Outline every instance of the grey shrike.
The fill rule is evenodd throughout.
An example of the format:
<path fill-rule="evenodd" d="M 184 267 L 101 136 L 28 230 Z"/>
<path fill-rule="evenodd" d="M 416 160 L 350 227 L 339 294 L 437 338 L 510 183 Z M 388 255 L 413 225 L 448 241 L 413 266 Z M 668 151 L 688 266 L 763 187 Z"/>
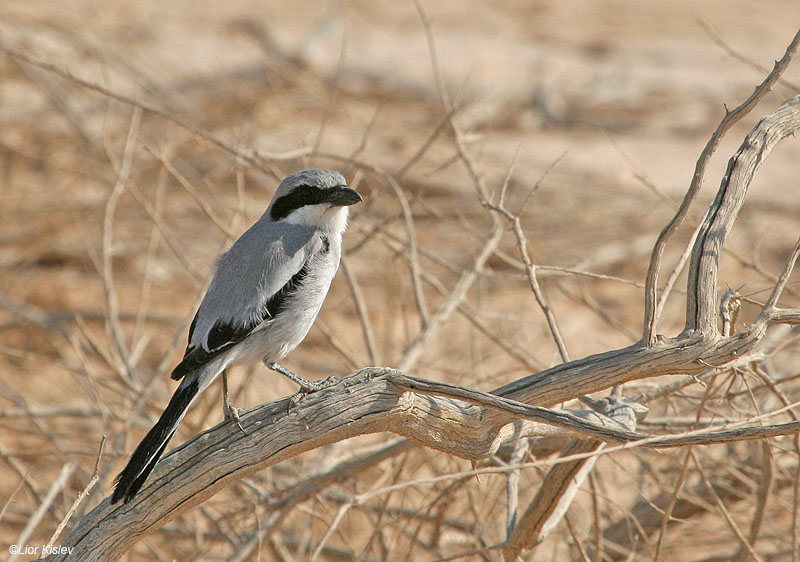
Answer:
<path fill-rule="evenodd" d="M 171 379 L 182 381 L 158 421 L 137 447 L 126 466 L 117 478 L 111 502 L 130 501 L 141 488 L 194 399 L 222 373 L 225 382 L 225 370 L 229 365 L 261 362 L 299 384 L 303 392 L 318 390 L 324 383 L 306 381 L 277 363 L 300 344 L 310 329 L 321 307 L 340 262 L 342 235 L 346 228 L 349 206 L 361 201 L 359 193 L 348 187 L 341 173 L 325 169 L 309 169 L 291 174 L 281 182 L 266 212 L 218 259 L 216 271 L 189 330 L 188 344 L 183 359 L 172 372 Z M 226 383 L 224 389 L 226 416 L 238 420 L 238 414 L 228 400 Z"/>

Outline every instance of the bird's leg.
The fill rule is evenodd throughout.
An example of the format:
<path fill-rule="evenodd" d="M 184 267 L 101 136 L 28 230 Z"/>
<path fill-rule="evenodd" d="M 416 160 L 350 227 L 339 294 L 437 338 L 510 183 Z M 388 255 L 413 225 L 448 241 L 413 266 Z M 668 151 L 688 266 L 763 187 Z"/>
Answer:
<path fill-rule="evenodd" d="M 240 413 L 242 409 L 236 407 L 231 403 L 228 391 L 227 374 L 227 369 L 222 370 L 223 394 L 223 410 L 225 419 L 234 421 L 243 434 L 247 435 L 241 424 L 240 417 Z"/>
<path fill-rule="evenodd" d="M 300 392 L 304 394 L 315 392 L 327 387 L 336 382 L 336 377 L 331 377 L 323 381 L 310 381 L 303 378 L 282 366 L 274 362 L 265 362 L 265 365 L 270 369 L 279 373 L 285 376 L 300 386 Z"/>

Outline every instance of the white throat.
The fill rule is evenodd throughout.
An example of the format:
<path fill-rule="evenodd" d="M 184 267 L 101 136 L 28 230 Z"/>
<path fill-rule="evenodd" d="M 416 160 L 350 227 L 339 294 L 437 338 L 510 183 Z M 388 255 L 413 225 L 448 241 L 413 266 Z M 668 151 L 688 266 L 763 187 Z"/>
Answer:
<path fill-rule="evenodd" d="M 349 210 L 348 206 L 332 206 L 326 203 L 312 205 L 307 205 L 293 211 L 283 220 L 288 223 L 311 227 L 324 231 L 339 235 L 343 234 L 347 226 L 347 222 Z"/>

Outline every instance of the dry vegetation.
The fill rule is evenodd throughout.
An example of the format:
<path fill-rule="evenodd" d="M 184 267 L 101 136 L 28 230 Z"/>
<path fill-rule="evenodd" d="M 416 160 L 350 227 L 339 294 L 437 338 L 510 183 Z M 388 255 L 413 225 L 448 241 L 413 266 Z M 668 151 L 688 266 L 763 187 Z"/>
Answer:
<path fill-rule="evenodd" d="M 174 389 L 167 374 L 183 350 L 186 332 L 216 254 L 262 213 L 280 176 L 313 164 L 340 169 L 366 199 L 354 209 L 342 266 L 315 328 L 286 364 L 309 378 L 340 377 L 370 364 L 396 367 L 411 375 L 488 392 L 568 360 L 631 346 L 642 339 L 646 273 L 653 245 L 688 189 L 696 159 L 725 113 L 746 99 L 795 35 L 798 9 L 793 1 L 751 2 L 642 3 L 647 7 L 610 2 L 438 2 L 427 7 L 432 37 L 415 2 L 310 2 L 301 10 L 267 0 L 242 3 L 139 1 L 108 7 L 82 0 L 59 3 L 13 0 L 0 6 L 0 433 L 0 558 L 11 544 L 46 545 L 65 521 L 58 543 L 109 493 L 113 478 Z M 134 508 L 119 515 L 120 525 L 137 528 L 125 560 L 503 560 L 509 513 L 519 512 L 517 530 L 537 526 L 523 512 L 552 502 L 568 472 L 584 469 L 573 500 L 522 560 L 799 560 L 800 444 L 796 435 L 674 448 L 615 447 L 619 432 L 590 460 L 555 463 L 560 452 L 597 452 L 600 442 L 509 420 L 542 414 L 511 400 L 579 411 L 581 387 L 605 399 L 611 379 L 563 385 L 542 397 L 511 386 L 485 411 L 432 395 L 448 395 L 487 405 L 491 397 L 435 386 L 405 392 L 418 382 L 381 371 L 371 383 L 355 375 L 351 394 L 334 389 L 286 414 L 284 402 L 248 414 L 252 436 L 243 438 L 225 422 L 207 435 L 230 437 L 218 458 L 189 460 L 200 439 L 167 458 L 164 466 L 191 469 L 183 490 L 196 498 L 193 509 L 146 495 L 137 508 L 169 519 L 150 525 Z M 790 424 L 798 415 L 800 363 L 796 312 L 760 335 L 746 355 L 721 364 L 698 360 L 618 375 L 623 397 L 645 403 L 650 412 L 637 425 L 623 407 L 621 427 L 643 434 L 676 435 L 695 429 Z M 724 335 L 748 334 L 780 279 L 800 230 L 798 139 L 789 136 L 760 168 L 720 258 L 718 285 L 734 318 Z M 800 69 L 796 60 L 753 110 L 724 136 L 705 173 L 706 185 L 666 248 L 658 286 L 663 288 L 700 223 L 731 156 L 756 122 L 799 91 Z M 381 432 L 344 439 L 347 430 L 320 436 L 344 406 L 371 408 L 384 394 L 416 412 L 358 429 L 414 436 L 437 450 Z M 235 404 L 250 408 L 287 397 L 295 388 L 263 367 L 233 371 Z M 429 426 L 427 442 L 412 426 L 437 408 L 475 432 L 495 426 L 502 437 L 467 461 L 470 440 L 447 442 L 447 424 Z M 222 421 L 221 392 L 213 385 L 188 414 L 172 444 L 177 446 Z M 273 430 L 255 429 L 256 420 L 294 424 L 293 435 L 321 437 L 280 462 L 259 450 Z M 657 332 L 673 338 L 684 330 L 687 280 L 683 266 L 660 317 Z M 260 462 L 262 466 L 232 470 L 208 498 L 194 488 L 222 462 Z M 789 310 L 800 307 L 797 273 L 788 278 L 779 305 Z"/>

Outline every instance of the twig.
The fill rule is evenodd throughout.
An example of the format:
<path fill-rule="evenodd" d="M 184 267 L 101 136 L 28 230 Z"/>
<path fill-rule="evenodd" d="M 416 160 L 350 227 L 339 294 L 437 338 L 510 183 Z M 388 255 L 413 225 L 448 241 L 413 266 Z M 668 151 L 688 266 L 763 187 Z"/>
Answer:
<path fill-rule="evenodd" d="M 762 73 L 768 73 L 769 69 L 756 61 L 742 54 L 735 50 L 720 37 L 719 35 L 705 20 L 699 19 L 698 23 L 717 45 L 730 55 L 733 58 Z M 800 86 L 784 77 L 780 77 L 778 81 L 782 84 L 792 89 L 797 93 L 800 93 Z"/>
<path fill-rule="evenodd" d="M 161 217 L 157 209 L 136 189 L 134 185 L 129 183 L 126 186 L 128 193 L 130 193 L 146 213 L 164 239 L 167 245 L 188 274 L 192 281 L 199 285 L 206 277 L 189 258 L 178 240 L 171 232 L 169 228 Z"/>
<path fill-rule="evenodd" d="M 799 237 L 786 263 L 784 268 L 779 277 L 769 297 L 762 310 L 762 314 L 768 314 L 777 304 L 796 263 L 800 252 L 800 239 Z"/>
<path fill-rule="evenodd" d="M 143 143 L 145 148 L 168 172 L 193 198 L 204 213 L 218 229 L 230 239 L 235 239 L 238 233 L 234 230 L 220 218 L 205 198 L 200 195 L 188 179 L 176 168 L 172 164 L 166 156 L 152 148 L 147 143 Z"/>
<path fill-rule="evenodd" d="M 757 539 L 764 519 L 765 509 L 768 501 L 770 497 L 770 493 L 774 479 L 773 469 L 772 454 L 768 440 L 761 442 L 762 460 L 762 465 L 761 476 L 756 493 L 756 502 L 747 538 L 747 542 L 754 545 Z M 747 555 L 744 548 L 740 548 L 740 550 L 734 558 L 734 562 L 745 562 Z"/>
<path fill-rule="evenodd" d="M 448 297 L 439 307 L 430 318 L 430 320 L 406 348 L 401 359 L 397 363 L 399 370 L 412 370 L 420 360 L 427 344 L 442 324 L 466 297 L 468 291 L 477 279 L 478 275 L 501 240 L 503 232 L 497 223 L 489 235 L 480 251 L 473 259 L 471 264 L 465 269 Z"/>
<path fill-rule="evenodd" d="M 447 111 L 444 117 L 423 144 L 411 158 L 402 166 L 398 170 L 395 174 L 396 178 L 401 179 L 411 168 L 427 151 L 433 143 L 440 135 L 443 130 L 447 127 L 451 119 L 457 110 L 458 109 L 454 107 Z"/>
<path fill-rule="evenodd" d="M 596 560 L 603 560 L 603 544 L 602 525 L 599 493 L 598 476 L 596 471 L 592 471 L 589 475 L 589 481 L 591 492 L 593 523 L 593 529 L 594 555 Z"/>
<path fill-rule="evenodd" d="M 458 312 L 487 337 L 528 368 L 535 371 L 541 369 L 542 365 L 526 350 L 515 344 L 511 339 L 503 337 L 493 332 L 491 328 L 479 317 L 479 312 L 466 302 L 462 302 L 458 307 Z M 442 296 L 446 298 L 450 293 L 435 276 L 423 270 L 421 278 L 429 284 Z M 387 236 L 380 239 L 391 249 L 397 251 L 399 242 L 387 233 L 383 233 Z M 486 273 L 485 267 L 480 273 Z"/>
<path fill-rule="evenodd" d="M 764 562 L 763 558 L 756 552 L 752 544 L 744 535 L 726 507 L 723 501 L 716 492 L 707 477 L 695 453 L 690 448 L 689 452 L 708 491 L 716 503 L 719 510 L 728 525 L 734 533 L 741 544 L 743 549 L 746 549 L 752 560 L 759 562 Z"/>
<path fill-rule="evenodd" d="M 5 502 L 0 510 L 0 522 L 2 522 L 4 516 L 7 510 L 12 504 L 17 493 L 26 483 L 26 478 L 21 478 L 19 482 L 9 495 Z"/>
<path fill-rule="evenodd" d="M 359 368 L 362 364 L 354 354 L 349 350 L 345 346 L 335 335 L 331 329 L 320 318 L 314 323 L 314 328 L 319 330 L 323 334 L 330 345 L 340 356 L 346 360 L 349 365 L 349 368 L 355 369 Z"/>
<path fill-rule="evenodd" d="M 375 124 L 377 123 L 381 113 L 382 108 L 382 104 L 378 103 L 375 108 L 372 116 L 361 136 L 359 144 L 351 154 L 350 158 L 355 159 L 366 149 L 369 137 L 374 128 Z"/>
<path fill-rule="evenodd" d="M 73 127 L 81 140 L 89 149 L 99 153 L 100 149 L 83 123 L 79 114 L 72 107 L 66 93 L 52 80 L 41 69 L 31 68 L 23 64 L 18 60 L 13 61 L 22 71 L 48 98 L 55 109 L 64 115 Z"/>
<path fill-rule="evenodd" d="M 115 349 L 125 368 L 125 374 L 131 381 L 136 378 L 129 351 L 122 334 L 119 322 L 118 302 L 114 285 L 114 279 L 112 262 L 113 252 L 113 223 L 117 204 L 129 177 L 133 158 L 133 151 L 142 113 L 141 109 L 136 108 L 133 113 L 125 146 L 123 160 L 117 175 L 117 180 L 108 198 L 104 214 L 102 244 L 102 280 L 106 298 L 107 316 L 106 324 L 110 341 L 115 343 Z"/>
<path fill-rule="evenodd" d="M 145 341 L 146 336 L 143 332 L 145 320 L 148 316 L 152 283 L 152 270 L 157 250 L 160 244 L 161 238 L 157 227 L 154 223 L 150 228 L 150 233 L 144 267 L 132 339 L 134 349 Z M 159 173 L 155 195 L 155 211 L 159 216 L 163 216 L 165 201 L 168 172 L 163 167 Z M 162 154 L 166 158 L 168 154 Z"/>
<path fill-rule="evenodd" d="M 687 447 L 683 462 L 668 503 L 664 511 L 655 550 L 653 557 L 653 562 L 658 562 L 661 555 L 664 539 L 666 535 L 667 527 L 671 520 L 672 516 L 680 491 L 683 487 L 688 473 L 689 463 L 691 459 L 692 447 Z M 711 385 L 707 385 L 701 403 L 697 410 L 693 427 L 697 428 L 704 408 L 711 394 Z"/>
<path fill-rule="evenodd" d="M 42 502 L 37 509 L 31 516 L 23 529 L 17 538 L 14 544 L 19 545 L 25 545 L 33 532 L 42 519 L 52 503 L 67 483 L 67 481 L 77 467 L 76 463 L 70 461 L 63 465 L 57 477 L 53 482 Z M 6 562 L 14 562 L 17 557 L 17 553 L 12 552 Z"/>
<path fill-rule="evenodd" d="M 263 152 L 248 154 L 241 152 L 231 144 L 215 136 L 203 128 L 173 114 L 130 96 L 113 91 L 105 87 L 77 77 L 70 72 L 55 65 L 37 60 L 5 44 L 0 43 L 0 48 L 13 57 L 39 68 L 49 71 L 78 84 L 83 87 L 130 106 L 155 114 L 204 139 L 231 155 L 241 159 L 256 168 L 271 174 L 276 178 L 280 178 L 281 174 L 272 166 L 272 161 L 290 160 L 309 153 L 309 147 L 280 154 Z"/>
<path fill-rule="evenodd" d="M 362 329 L 365 344 L 368 352 L 370 364 L 375 365 L 380 364 L 379 354 L 375 340 L 374 334 L 367 309 L 367 306 L 359 285 L 354 273 L 349 266 L 347 257 L 343 256 L 341 261 L 344 274 L 350 289 Z"/>
<path fill-rule="evenodd" d="M 104 445 L 107 437 L 104 435 L 101 440 L 98 451 L 94 469 L 91 477 L 89 481 L 82 491 L 78 495 L 65 516 L 61 521 L 55 531 L 50 538 L 44 550 L 50 550 L 55 541 L 61 533 L 71 517 L 77 509 L 83 500 L 89 493 L 99 480 L 99 467 L 103 452 Z"/>
<path fill-rule="evenodd" d="M 328 539 L 336 529 L 341 521 L 347 513 L 354 505 L 351 503 L 346 503 L 341 505 L 336 514 L 323 535 L 310 558 L 310 562 L 315 562 L 321 553 Z"/>
<path fill-rule="evenodd" d="M 411 273 L 413 289 L 422 323 L 423 332 L 430 320 L 428 310 L 422 285 L 417 245 L 416 230 L 412 212 L 407 198 L 403 190 L 394 178 L 386 174 L 384 178 L 386 182 L 390 187 L 400 204 L 402 210 L 407 237 L 408 249 L 408 260 Z"/>
<path fill-rule="evenodd" d="M 694 230 L 684 249 L 670 274 L 667 279 L 660 293 L 656 304 L 655 317 L 657 322 L 663 312 L 664 307 L 680 274 L 688 261 L 691 255 L 692 250 L 703 223 L 702 220 Z"/>
<path fill-rule="evenodd" d="M 521 470 L 513 470 L 506 475 L 506 497 L 507 511 L 506 534 L 506 540 L 509 540 L 516 526 L 518 513 L 517 513 L 519 498 L 519 483 Z M 521 439 L 514 443 L 511 456 L 509 460 L 509 464 L 514 465 L 519 465 L 522 461 L 529 447 L 529 443 L 527 439 Z"/>
<path fill-rule="evenodd" d="M 488 201 L 483 201 L 486 207 L 507 219 L 511 224 L 517 240 L 518 249 L 525 268 L 528 281 L 536 301 L 544 315 L 549 329 L 563 362 L 569 361 L 569 356 L 558 326 L 555 316 L 546 301 L 539 285 L 536 273 L 536 269 L 531 260 L 527 248 L 527 239 L 522 228 L 519 213 L 513 214 L 505 208 L 505 196 L 514 167 L 514 162 L 511 163 L 496 205 Z M 520 212 L 524 209 L 527 196 L 520 208 Z M 537 181 L 531 192 L 539 186 Z"/>
<path fill-rule="evenodd" d="M 449 124 L 454 134 L 453 139 L 458 157 L 464 165 L 476 189 L 478 195 L 481 200 L 488 200 L 488 192 L 484 180 L 477 171 L 476 167 L 467 153 L 465 145 L 463 132 L 454 118 L 453 104 L 450 99 L 444 80 L 438 58 L 434 36 L 429 18 L 421 0 L 414 0 L 416 8 L 425 32 L 435 83 Z"/>
<path fill-rule="evenodd" d="M 581 560 L 584 562 L 592 562 L 590 559 L 581 539 L 578 535 L 567 513 L 564 513 L 563 518 L 572 539 L 572 543 L 575 547 Z M 513 562 L 513 558 L 508 558 L 509 562 Z"/>
<path fill-rule="evenodd" d="M 344 68 L 347 43 L 348 37 L 346 20 L 341 17 L 342 25 L 342 34 L 340 42 L 338 59 L 336 68 L 332 82 L 329 83 L 329 98 L 317 132 L 311 152 L 311 154 L 318 152 L 323 139 L 326 128 L 339 94 L 339 84 Z"/>

